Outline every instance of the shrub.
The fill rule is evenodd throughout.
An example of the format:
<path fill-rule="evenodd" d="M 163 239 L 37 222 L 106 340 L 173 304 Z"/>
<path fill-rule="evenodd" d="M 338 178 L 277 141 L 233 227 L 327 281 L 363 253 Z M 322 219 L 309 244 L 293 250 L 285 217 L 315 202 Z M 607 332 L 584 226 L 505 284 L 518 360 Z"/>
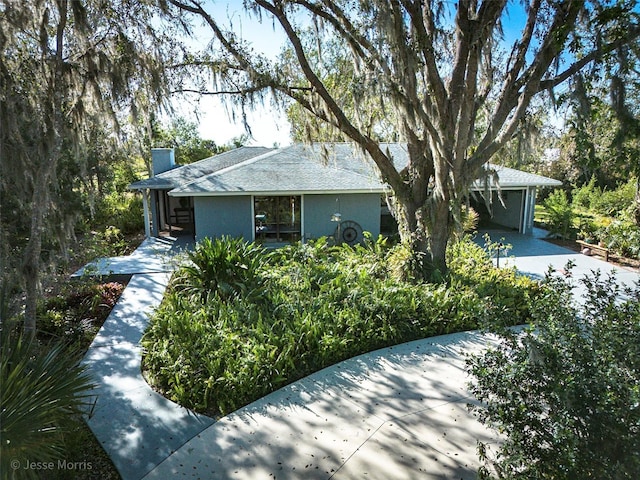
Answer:
<path fill-rule="evenodd" d="M 615 221 L 598 231 L 599 238 L 604 241 L 609 248 L 619 255 L 631 258 L 638 258 L 640 255 L 640 228 L 633 224 L 620 221 Z"/>
<path fill-rule="evenodd" d="M 83 282 L 73 284 L 62 289 L 54 296 L 49 297 L 38 305 L 38 335 L 44 338 L 51 337 L 64 342 L 75 342 L 81 345 L 89 344 L 119 298 L 124 289 L 124 285 L 118 282 L 96 283 Z"/>
<path fill-rule="evenodd" d="M 574 205 L 588 210 L 592 209 L 592 205 L 595 203 L 602 193 L 601 189 L 596 186 L 596 179 L 593 175 L 588 183 L 574 189 L 572 193 L 572 200 Z"/>
<path fill-rule="evenodd" d="M 571 205 L 564 190 L 554 190 L 547 198 L 544 202 L 544 206 L 547 214 L 547 225 L 551 234 L 559 236 L 560 238 L 569 239 L 572 233 L 574 213 Z"/>
<path fill-rule="evenodd" d="M 591 209 L 602 215 L 615 216 L 624 211 L 634 204 L 636 189 L 636 180 L 632 177 L 628 182 L 619 186 L 613 190 L 603 190 L 600 195 L 595 195 L 591 203 Z"/>
<path fill-rule="evenodd" d="M 83 246 L 86 255 L 92 259 L 100 257 L 120 256 L 126 254 L 129 246 L 120 229 L 111 224 L 100 231 L 92 231 Z"/>
<path fill-rule="evenodd" d="M 468 205 L 462 205 L 460 210 L 459 225 L 454 231 L 454 238 L 460 238 L 466 234 L 471 234 L 477 231 L 477 227 L 480 219 L 480 217 L 476 210 L 472 207 Z"/>
<path fill-rule="evenodd" d="M 450 269 L 449 282 L 452 290 L 463 288 L 473 288 L 475 294 L 482 299 L 482 303 L 491 310 L 487 315 L 490 323 L 482 326 L 489 327 L 514 325 L 519 319 L 522 323 L 527 321 L 530 315 L 530 306 L 539 292 L 538 283 L 528 277 L 519 275 L 514 267 L 495 268 L 491 259 L 496 255 L 498 247 L 504 256 L 511 246 L 505 246 L 491 241 L 487 235 L 484 248 L 471 241 L 470 237 L 451 245 L 448 251 L 448 262 Z"/>
<path fill-rule="evenodd" d="M 581 218 L 578 225 L 578 237 L 590 243 L 597 243 L 600 239 L 599 227 L 598 227 L 593 219 L 589 218 Z"/>
<path fill-rule="evenodd" d="M 224 301 L 228 301 L 241 295 L 253 295 L 258 294 L 261 287 L 260 274 L 265 258 L 265 249 L 256 243 L 246 243 L 241 239 L 224 237 L 215 239 L 206 238 L 197 244 L 195 250 L 188 253 L 189 264 L 182 268 L 176 285 L 188 294 L 200 294 L 206 296 L 213 294 Z"/>
<path fill-rule="evenodd" d="M 479 452 L 484 464 L 480 471 L 481 478 L 539 478 L 544 479 L 607 478 L 634 479 L 640 476 L 640 328 L 640 285 L 633 290 L 621 290 L 613 277 L 602 278 L 598 272 L 582 280 L 588 291 L 584 305 L 577 308 L 571 297 L 571 285 L 563 278 L 547 276 L 542 294 L 532 306 L 532 325 L 521 333 L 503 332 L 500 345 L 469 361 L 469 369 L 475 379 L 470 388 L 480 404 L 471 408 L 478 414 L 480 421 L 504 435 L 494 456 L 485 445 L 480 445 Z"/>
<path fill-rule="evenodd" d="M 414 254 L 409 246 L 398 242 L 388 253 L 387 258 L 387 262 L 390 273 L 396 280 L 411 282 L 415 280 L 411 274 L 411 272 L 416 272 L 415 264 L 420 259 L 416 259 Z"/>
<path fill-rule="evenodd" d="M 96 225 L 113 226 L 125 234 L 130 234 L 142 231 L 144 229 L 143 214 L 143 206 L 141 197 L 130 192 L 124 193 L 113 193 L 107 196 L 101 198 L 95 209 L 96 211 L 93 221 Z"/>

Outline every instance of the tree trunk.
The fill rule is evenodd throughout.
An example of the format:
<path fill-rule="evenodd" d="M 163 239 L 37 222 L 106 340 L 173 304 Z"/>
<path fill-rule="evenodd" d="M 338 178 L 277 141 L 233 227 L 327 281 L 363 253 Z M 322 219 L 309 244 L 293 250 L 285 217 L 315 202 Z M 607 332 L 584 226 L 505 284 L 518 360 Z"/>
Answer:
<path fill-rule="evenodd" d="M 421 204 L 410 198 L 395 199 L 394 209 L 400 236 L 401 242 L 409 248 L 412 254 L 412 260 L 410 276 L 418 280 L 440 280 L 447 271 L 446 258 L 446 251 L 449 239 L 450 219 L 449 202 L 443 199 L 439 200 L 429 200 L 429 204 Z"/>
<path fill-rule="evenodd" d="M 634 210 L 634 214 L 636 225 L 640 227 L 640 175 L 638 175 L 636 179 L 636 189 Z"/>
<path fill-rule="evenodd" d="M 43 166 L 37 170 L 37 176 L 33 189 L 30 233 L 30 237 L 23 254 L 22 269 L 25 286 L 25 293 L 24 332 L 30 335 L 36 334 L 37 302 L 39 295 L 39 287 L 41 272 L 42 237 L 44 229 L 44 222 L 49 205 L 48 184 L 52 172 L 52 168 L 57 162 L 50 160 L 47 165 Z"/>
<path fill-rule="evenodd" d="M 409 157 L 409 165 L 401 172 L 402 179 L 391 185 L 394 192 L 393 201 L 390 206 L 398 225 L 401 241 L 411 251 L 412 259 L 409 275 L 417 280 L 440 281 L 447 272 L 446 251 L 450 234 L 452 217 L 450 211 L 452 196 L 452 190 L 449 184 L 449 168 L 444 168 L 437 173 L 433 156 L 418 139 L 414 137 L 414 142 L 407 142 Z M 439 162 L 443 165 L 451 165 L 455 163 L 450 157 Z"/>
<path fill-rule="evenodd" d="M 441 200 L 436 200 L 432 206 L 432 220 L 430 224 L 429 248 L 431 255 L 431 263 L 430 267 L 432 276 L 440 277 L 447 273 L 446 255 L 446 251 L 450 235 L 450 225 L 451 219 L 449 202 L 443 199 Z"/>

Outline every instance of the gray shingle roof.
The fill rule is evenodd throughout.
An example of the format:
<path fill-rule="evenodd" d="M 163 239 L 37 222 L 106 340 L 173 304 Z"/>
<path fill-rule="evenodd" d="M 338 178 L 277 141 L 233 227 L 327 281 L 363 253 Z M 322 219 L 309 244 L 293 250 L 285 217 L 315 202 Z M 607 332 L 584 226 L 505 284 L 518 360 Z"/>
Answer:
<path fill-rule="evenodd" d="M 211 174 L 171 191 L 172 195 L 180 196 L 245 193 L 277 193 L 294 192 L 298 193 L 343 192 L 383 192 L 384 186 L 377 178 L 374 170 L 361 161 L 348 160 L 346 156 L 334 161 L 330 158 L 325 160 L 320 153 L 320 149 L 296 144 L 252 158 L 245 162 Z M 350 163 L 352 168 L 346 168 Z"/>
<path fill-rule="evenodd" d="M 380 180 L 372 160 L 351 144 L 346 143 L 328 144 L 317 143 L 310 145 L 296 144 L 276 150 L 262 147 L 244 147 L 211 157 L 192 164 L 179 167 L 131 185 L 132 189 L 150 188 L 171 189 L 171 195 L 180 196 L 207 195 L 348 192 L 383 192 L 385 187 Z M 561 182 L 545 177 L 505 167 L 490 165 L 498 175 L 500 188 L 523 188 L 529 186 L 560 186 Z M 406 146 L 400 143 L 382 144 L 383 149 L 392 155 L 396 168 L 401 169 L 409 162 Z M 482 180 L 474 183 L 475 190 L 485 188 Z M 490 181 L 490 187 L 497 187 Z"/>
<path fill-rule="evenodd" d="M 500 188 L 508 188 L 532 186 L 561 186 L 563 182 L 546 177 L 498 165 L 488 165 L 488 169 L 494 169 L 498 176 Z M 474 187 L 481 189 L 484 185 L 482 181 L 474 181 Z M 488 184 L 493 187 L 497 187 L 492 180 Z"/>
<path fill-rule="evenodd" d="M 145 188 L 158 189 L 171 189 L 179 187 L 199 179 L 207 175 L 246 161 L 251 158 L 256 157 L 273 150 L 272 148 L 258 147 L 242 147 L 215 155 L 193 163 L 177 167 L 147 179 L 130 184 L 130 189 L 141 189 Z"/>

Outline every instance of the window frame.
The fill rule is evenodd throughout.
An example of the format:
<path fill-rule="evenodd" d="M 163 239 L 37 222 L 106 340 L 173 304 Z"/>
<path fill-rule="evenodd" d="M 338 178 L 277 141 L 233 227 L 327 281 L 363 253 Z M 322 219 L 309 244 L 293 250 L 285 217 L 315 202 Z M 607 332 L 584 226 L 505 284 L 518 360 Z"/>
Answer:
<path fill-rule="evenodd" d="M 256 195 L 252 196 L 252 205 L 253 231 L 254 241 L 265 244 L 281 244 L 294 243 L 301 240 L 303 235 L 303 226 L 302 211 L 303 195 Z M 289 208 L 286 203 L 293 204 L 293 214 L 284 219 L 280 216 L 283 208 Z M 259 202 L 273 202 L 275 199 L 274 205 L 269 208 L 264 208 L 264 204 L 259 206 Z"/>

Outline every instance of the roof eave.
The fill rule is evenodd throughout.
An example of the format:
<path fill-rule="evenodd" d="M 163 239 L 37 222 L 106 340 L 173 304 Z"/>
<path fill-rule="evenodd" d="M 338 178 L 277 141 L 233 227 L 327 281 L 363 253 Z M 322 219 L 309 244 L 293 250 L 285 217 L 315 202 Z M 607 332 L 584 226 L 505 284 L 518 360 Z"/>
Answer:
<path fill-rule="evenodd" d="M 385 188 L 377 188 L 373 189 L 356 189 L 334 190 L 312 190 L 268 191 L 228 191 L 206 192 L 180 192 L 170 191 L 168 194 L 173 197 L 205 197 L 238 196 L 275 196 L 298 195 L 326 195 L 349 194 L 380 194 L 385 193 Z"/>

